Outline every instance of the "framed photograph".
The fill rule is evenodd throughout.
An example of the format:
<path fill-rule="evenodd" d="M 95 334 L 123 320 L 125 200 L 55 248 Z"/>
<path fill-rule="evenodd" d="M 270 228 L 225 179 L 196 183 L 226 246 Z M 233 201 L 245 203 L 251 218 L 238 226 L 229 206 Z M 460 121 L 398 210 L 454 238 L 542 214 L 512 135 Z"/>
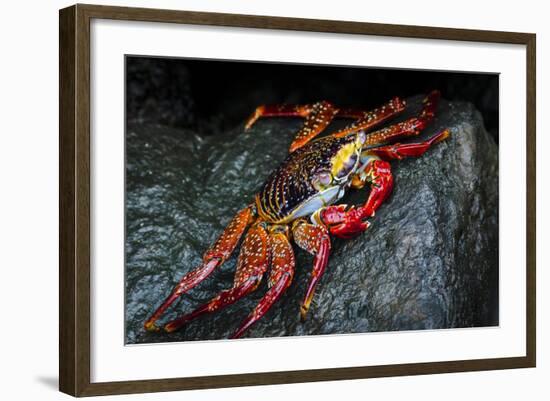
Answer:
<path fill-rule="evenodd" d="M 76 5 L 60 11 L 60 391 L 76 396 L 84 396 L 532 367 L 536 366 L 535 272 L 535 34 L 84 5 Z"/>

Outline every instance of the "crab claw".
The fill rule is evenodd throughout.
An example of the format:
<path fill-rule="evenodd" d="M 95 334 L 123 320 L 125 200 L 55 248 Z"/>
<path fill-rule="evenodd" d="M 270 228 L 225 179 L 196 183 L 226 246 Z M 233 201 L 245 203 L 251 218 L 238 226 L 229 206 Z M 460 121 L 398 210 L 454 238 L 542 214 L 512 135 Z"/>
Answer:
<path fill-rule="evenodd" d="M 317 223 L 320 223 L 326 226 L 331 234 L 338 237 L 346 239 L 353 237 L 367 230 L 371 223 L 365 220 L 364 212 L 362 208 L 348 207 L 348 205 L 340 204 L 319 209 L 311 218 Z"/>

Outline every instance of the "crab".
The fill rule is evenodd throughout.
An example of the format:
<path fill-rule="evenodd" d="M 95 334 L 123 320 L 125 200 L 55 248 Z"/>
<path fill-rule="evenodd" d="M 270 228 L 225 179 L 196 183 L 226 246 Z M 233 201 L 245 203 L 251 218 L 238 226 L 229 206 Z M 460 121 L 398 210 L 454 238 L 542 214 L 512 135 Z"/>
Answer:
<path fill-rule="evenodd" d="M 270 175 L 254 198 L 253 202 L 238 212 L 212 246 L 204 253 L 201 265 L 183 276 L 164 301 L 143 325 L 146 330 L 173 332 L 200 315 L 215 312 L 234 303 L 257 289 L 263 277 L 267 276 L 268 289 L 257 305 L 230 338 L 239 338 L 272 307 L 290 285 L 294 276 L 295 258 L 291 240 L 299 247 L 313 255 L 313 264 L 306 292 L 300 306 L 301 320 L 305 319 L 318 285 L 326 269 L 331 249 L 331 236 L 349 239 L 367 230 L 375 213 L 392 192 L 393 184 L 390 160 L 421 156 L 433 145 L 447 138 L 450 134 L 448 129 L 444 129 L 424 141 L 412 143 L 396 143 L 396 139 L 417 136 L 433 119 L 440 94 L 434 90 L 423 100 L 421 112 L 417 116 L 380 129 L 380 124 L 404 111 L 407 103 L 396 97 L 372 111 L 338 108 L 325 100 L 309 105 L 271 105 L 258 107 L 246 123 L 245 130 L 249 130 L 258 119 L 264 117 L 301 117 L 306 120 L 290 145 L 288 157 Z M 159 327 L 157 322 L 174 301 L 202 282 L 231 256 L 244 235 L 238 258 L 233 285 L 190 313 L 181 316 Z M 371 189 L 366 201 L 361 205 L 336 204 L 351 189 L 361 189 L 368 185 Z M 335 117 L 354 119 L 352 123 L 343 129 L 322 137 L 318 137 Z"/>

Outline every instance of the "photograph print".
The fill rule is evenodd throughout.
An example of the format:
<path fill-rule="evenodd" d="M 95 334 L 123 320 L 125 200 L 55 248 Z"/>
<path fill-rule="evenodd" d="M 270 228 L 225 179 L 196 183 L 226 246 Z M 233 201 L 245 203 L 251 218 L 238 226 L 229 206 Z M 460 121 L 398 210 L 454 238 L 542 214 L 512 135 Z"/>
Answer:
<path fill-rule="evenodd" d="M 125 344 L 353 334 L 499 326 L 499 170 L 499 74 L 390 69 L 369 67 L 125 56 Z"/>

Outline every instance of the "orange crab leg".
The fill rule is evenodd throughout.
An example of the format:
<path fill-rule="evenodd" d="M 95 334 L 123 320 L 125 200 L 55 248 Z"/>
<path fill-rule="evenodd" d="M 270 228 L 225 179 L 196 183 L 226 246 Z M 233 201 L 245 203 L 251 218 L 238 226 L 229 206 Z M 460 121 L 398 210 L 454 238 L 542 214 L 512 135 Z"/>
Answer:
<path fill-rule="evenodd" d="M 269 261 L 269 250 L 268 235 L 263 227 L 256 225 L 251 228 L 247 234 L 244 241 L 238 258 L 234 284 L 232 288 L 222 292 L 207 303 L 201 306 L 194 311 L 188 314 L 171 321 L 164 326 L 165 331 L 172 332 L 178 329 L 186 323 L 195 318 L 203 314 L 213 312 L 232 304 L 256 289 L 260 283 L 263 275 L 267 269 Z"/>
<path fill-rule="evenodd" d="M 294 253 L 291 245 L 285 233 L 275 233 L 270 235 L 271 261 L 271 268 L 268 283 L 269 289 L 255 308 L 248 316 L 235 333 L 230 338 L 235 339 L 241 337 L 244 332 L 263 316 L 280 297 L 289 286 L 291 284 L 294 273 L 295 263 Z"/>
<path fill-rule="evenodd" d="M 283 117 L 294 116 L 306 118 L 302 128 L 297 133 L 294 140 L 290 146 L 289 152 L 292 152 L 304 145 L 324 130 L 330 123 L 338 111 L 333 105 L 323 100 L 312 105 L 301 105 L 293 106 L 289 105 L 273 106 L 259 106 L 246 123 L 245 129 L 249 129 L 253 125 L 255 121 L 261 117 Z"/>
<path fill-rule="evenodd" d="M 353 109 L 337 109 L 330 103 L 326 101 L 319 102 L 312 105 L 267 105 L 259 106 L 245 124 L 245 129 L 248 130 L 260 117 L 305 117 L 306 119 L 303 126 L 296 135 L 294 140 L 290 146 L 289 152 L 293 152 L 306 144 L 326 129 L 334 117 L 352 118 L 357 120 L 349 126 L 333 135 L 342 136 L 361 130 L 367 130 L 396 115 L 404 110 L 405 106 L 405 102 L 396 97 L 377 109 L 370 111 L 364 111 Z"/>
<path fill-rule="evenodd" d="M 256 108 L 252 115 L 247 120 L 245 124 L 245 130 L 249 130 L 257 120 L 263 117 L 306 117 L 315 110 L 315 104 L 295 105 L 281 104 L 283 105 L 262 105 Z M 359 119 L 365 115 L 365 111 L 353 109 L 338 109 L 337 112 L 338 117 Z M 327 102 L 319 102 L 322 103 L 329 103 Z"/>
<path fill-rule="evenodd" d="M 307 117 L 312 109 L 312 105 L 285 105 L 262 105 L 256 108 L 252 115 L 248 118 L 245 124 L 245 130 L 249 130 L 252 126 L 259 118 L 264 117 Z"/>
<path fill-rule="evenodd" d="M 406 102 L 396 97 L 391 100 L 384 105 L 374 110 L 362 113 L 357 120 L 348 126 L 332 135 L 340 137 L 362 130 L 366 131 L 383 122 L 393 117 L 402 112 L 405 108 Z M 347 115 L 344 110 L 342 114 Z M 338 115 L 341 115 L 339 111 Z"/>
<path fill-rule="evenodd" d="M 391 145 L 375 148 L 368 151 L 384 159 L 401 159 L 405 157 L 417 157 L 423 154 L 434 144 L 446 139 L 450 134 L 449 130 L 445 129 L 427 140 L 423 142 L 402 144 L 398 143 Z"/>
<path fill-rule="evenodd" d="M 432 91 L 423 101 L 423 108 L 419 116 L 408 119 L 404 121 L 379 130 L 373 132 L 367 135 L 364 146 L 370 146 L 379 144 L 399 138 L 418 135 L 433 119 L 440 95 L 439 91 Z"/>
<path fill-rule="evenodd" d="M 331 122 L 338 111 L 333 105 L 326 101 L 322 101 L 314 104 L 304 123 L 304 125 L 296 135 L 289 149 L 289 152 L 293 152 L 303 146 L 322 132 Z"/>
<path fill-rule="evenodd" d="M 252 218 L 252 208 L 248 207 L 238 212 L 211 248 L 204 253 L 203 260 L 203 264 L 196 269 L 186 274 L 173 289 L 171 293 L 161 305 L 144 324 L 145 329 L 149 331 L 158 331 L 159 329 L 155 323 L 172 303 L 183 294 L 192 289 L 210 275 L 214 269 L 224 263 L 234 250 L 238 242 Z"/>
<path fill-rule="evenodd" d="M 302 320 L 304 320 L 308 311 L 315 292 L 316 286 L 324 273 L 327 265 L 331 247 L 329 233 L 325 227 L 311 224 L 300 221 L 293 228 L 294 241 L 303 249 L 315 255 L 313 267 L 304 299 L 302 302 L 300 311 Z"/>
<path fill-rule="evenodd" d="M 253 291 L 258 285 L 260 281 L 260 277 L 253 277 L 240 285 L 227 290 L 222 291 L 216 298 L 194 310 L 194 311 L 171 321 L 164 326 L 164 330 L 169 333 L 175 331 L 188 322 L 203 314 L 214 312 L 233 303 Z"/>

